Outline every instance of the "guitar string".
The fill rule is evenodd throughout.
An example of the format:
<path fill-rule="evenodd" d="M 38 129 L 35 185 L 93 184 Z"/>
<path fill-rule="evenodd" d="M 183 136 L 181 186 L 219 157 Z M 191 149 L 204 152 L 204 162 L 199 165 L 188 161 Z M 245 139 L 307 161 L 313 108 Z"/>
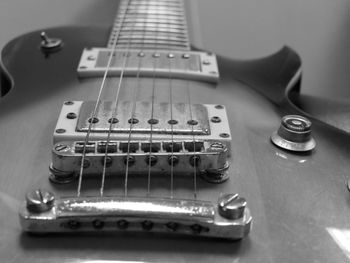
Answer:
<path fill-rule="evenodd" d="M 132 131 L 133 128 L 135 123 L 134 122 L 136 119 L 135 112 L 136 114 L 136 101 L 137 93 L 140 89 L 141 79 L 140 81 L 140 76 L 142 61 L 143 60 L 141 55 L 139 54 L 143 54 L 145 42 L 145 34 L 146 24 L 144 21 L 143 26 L 143 30 L 141 42 L 141 47 L 139 52 L 138 67 L 137 71 L 136 80 L 137 85 L 133 87 L 133 95 L 132 97 L 133 105 L 131 113 L 129 130 L 128 139 L 127 149 L 126 164 L 124 180 L 125 180 L 124 185 L 124 197 L 127 197 L 128 193 L 128 180 L 129 175 L 130 153 L 130 147 Z M 150 5 L 147 6 L 147 7 L 147 13 L 149 10 Z"/>
<path fill-rule="evenodd" d="M 194 191 L 193 195 L 195 200 L 197 199 L 197 167 L 200 163 L 199 164 L 200 160 L 196 158 L 196 154 L 195 156 L 196 150 L 196 143 L 194 129 L 194 125 L 197 125 L 193 122 L 197 120 L 193 120 L 192 100 L 191 98 L 190 83 L 188 79 L 186 81 L 186 86 L 188 101 L 189 112 L 191 124 L 191 130 L 193 145 L 193 154 L 192 158 L 193 164 L 193 191 Z M 190 62 L 191 56 L 190 53 L 185 67 L 185 71 L 189 73 L 190 71 Z M 186 19 L 184 19 L 184 20 L 186 24 L 185 28 L 188 28 Z M 183 7 L 184 12 L 186 12 L 185 8 Z M 183 2 L 182 0 L 182 4 L 184 4 Z"/>
<path fill-rule="evenodd" d="M 97 100 L 90 118 L 87 134 L 86 133 L 84 144 L 81 161 L 79 173 L 78 185 L 77 190 L 77 197 L 80 197 L 81 193 L 81 189 L 84 167 L 86 155 L 86 147 L 88 143 L 93 124 L 96 117 L 97 111 L 100 105 L 102 93 L 106 85 L 107 76 L 110 70 L 114 54 L 115 54 L 116 48 L 120 33 L 121 27 L 120 27 L 114 39 L 111 52 L 110 52 L 108 60 L 106 69 L 104 73 L 100 88 L 98 93 Z M 129 7 L 129 1 L 131 0 L 126 0 L 127 4 L 124 12 L 122 16 L 122 24 L 124 23 L 125 17 Z"/>
<path fill-rule="evenodd" d="M 194 199 L 197 199 L 197 165 L 199 165 L 200 160 L 196 158 L 196 145 L 194 129 L 194 123 L 191 124 L 191 130 L 193 145 L 193 154 L 191 158 L 192 158 L 193 166 L 193 185 L 194 191 L 193 196 L 194 194 Z M 193 114 L 192 107 L 191 94 L 189 84 L 189 80 L 187 80 L 186 83 L 186 87 L 188 99 L 188 104 L 190 116 L 190 121 L 192 122 L 197 121 L 193 119 Z M 188 65 L 186 66 L 189 66 L 189 61 L 188 61 Z M 189 60 L 190 58 L 187 59 Z"/>
<path fill-rule="evenodd" d="M 169 95 L 170 119 L 169 123 L 171 128 L 171 146 L 170 167 L 170 198 L 173 199 L 174 195 L 174 158 L 175 160 L 174 151 L 174 129 L 173 124 L 174 126 L 173 111 L 173 94 L 172 96 L 173 91 L 172 60 L 171 51 L 170 38 L 168 33 L 167 37 L 168 43 L 168 52 L 169 50 L 168 57 L 168 77 L 169 83 L 168 81 L 169 87 Z M 167 24 L 168 30 L 169 32 L 170 30 L 170 24 Z"/>
<path fill-rule="evenodd" d="M 154 109 L 156 81 L 156 69 L 158 60 L 157 56 L 153 56 L 153 65 L 152 92 L 151 113 L 150 123 L 149 121 L 150 127 L 150 135 L 149 139 L 150 145 L 148 159 L 148 164 L 147 185 L 147 196 L 150 196 L 151 178 L 151 173 L 152 159 L 151 161 L 153 142 L 153 135 L 154 115 Z M 159 49 L 158 48 L 158 38 L 159 24 L 158 22 L 156 27 L 155 42 L 155 50 Z M 158 14 L 156 14 L 156 20 L 159 18 Z"/>
<path fill-rule="evenodd" d="M 118 84 L 117 89 L 116 95 L 114 101 L 114 110 L 112 110 L 112 114 L 110 120 L 109 128 L 107 138 L 106 145 L 103 162 L 103 168 L 101 184 L 100 191 L 100 195 L 103 196 L 103 193 L 105 185 L 106 170 L 107 166 L 108 154 L 108 148 L 110 143 L 110 139 L 113 125 L 118 123 L 117 118 L 118 114 L 117 114 L 119 103 L 119 98 L 120 92 L 123 86 L 123 80 L 125 71 L 125 69 L 129 60 L 130 53 L 129 52 L 132 39 L 132 38 L 134 34 L 134 30 L 133 29 L 128 41 L 126 50 L 123 54 L 124 57 L 123 64 Z M 123 22 L 119 28 L 123 28 L 124 23 Z M 132 29 L 136 28 L 135 27 L 135 22 L 132 27 Z M 130 5 L 132 1 L 133 0 L 130 0 Z M 125 83 L 124 83 L 125 86 L 127 84 Z M 126 12 L 127 14 L 127 9 Z"/>

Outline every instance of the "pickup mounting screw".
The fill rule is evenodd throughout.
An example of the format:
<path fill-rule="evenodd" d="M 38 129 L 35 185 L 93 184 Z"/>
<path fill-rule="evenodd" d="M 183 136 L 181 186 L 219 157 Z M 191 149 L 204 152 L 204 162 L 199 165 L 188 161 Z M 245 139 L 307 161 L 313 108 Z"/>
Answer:
<path fill-rule="evenodd" d="M 213 116 L 211 119 L 211 122 L 216 123 L 220 123 L 221 122 L 221 118 L 217 116 Z"/>
<path fill-rule="evenodd" d="M 30 192 L 26 195 L 26 204 L 27 208 L 30 212 L 39 213 L 44 212 L 49 210 L 54 206 L 55 198 L 53 194 L 49 192 L 44 190 L 39 189 L 34 191 Z"/>
<path fill-rule="evenodd" d="M 187 123 L 187 124 L 192 125 L 194 126 L 198 124 L 198 121 L 194 120 L 189 120 Z"/>
<path fill-rule="evenodd" d="M 205 65 L 210 65 L 212 63 L 208 60 L 203 60 L 202 64 L 203 63 Z"/>
<path fill-rule="evenodd" d="M 77 115 L 75 113 L 71 112 L 69 113 L 68 113 L 66 117 L 69 119 L 73 119 L 77 118 Z"/>
<path fill-rule="evenodd" d="M 226 194 L 222 196 L 221 196 L 218 201 L 218 210 L 220 215 L 227 219 L 238 219 L 243 217 L 246 206 L 246 200 L 242 197 L 241 197 L 237 194 Z"/>
<path fill-rule="evenodd" d="M 61 134 L 66 132 L 66 130 L 61 128 L 60 129 L 56 129 L 56 133 L 57 133 Z"/>
<path fill-rule="evenodd" d="M 98 122 L 99 120 L 99 119 L 95 117 L 93 118 L 89 118 L 88 121 L 90 124 L 92 122 L 94 124 Z"/>

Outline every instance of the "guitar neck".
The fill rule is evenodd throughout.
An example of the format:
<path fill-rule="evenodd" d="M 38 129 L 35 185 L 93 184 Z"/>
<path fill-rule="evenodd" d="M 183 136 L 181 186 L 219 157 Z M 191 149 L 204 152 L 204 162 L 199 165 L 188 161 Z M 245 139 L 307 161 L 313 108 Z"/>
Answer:
<path fill-rule="evenodd" d="M 166 0 L 159 1 L 151 0 L 121 0 L 116 17 L 110 35 L 108 42 L 107 47 L 119 49 L 149 49 L 172 50 L 190 50 L 187 24 L 183 0 L 176 0 L 172 1 Z"/>

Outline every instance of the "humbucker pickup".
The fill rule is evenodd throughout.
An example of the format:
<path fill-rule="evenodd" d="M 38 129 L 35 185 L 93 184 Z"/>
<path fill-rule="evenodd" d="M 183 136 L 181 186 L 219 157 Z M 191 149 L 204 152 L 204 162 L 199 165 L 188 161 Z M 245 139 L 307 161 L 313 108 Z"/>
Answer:
<path fill-rule="evenodd" d="M 230 153 L 230 131 L 224 105 L 214 105 L 196 104 L 192 105 L 192 119 L 190 120 L 185 113 L 186 105 L 182 103 L 160 103 L 152 105 L 148 102 L 137 102 L 137 111 L 132 119 L 126 114 L 121 114 L 111 122 L 112 102 L 106 101 L 101 102 L 101 109 L 91 121 L 91 114 L 93 110 L 94 102 L 69 101 L 64 103 L 55 131 L 52 163 L 50 168 L 52 180 L 59 183 L 71 182 L 76 176 L 81 166 L 81 161 L 85 148 L 84 165 L 84 174 L 91 175 L 100 173 L 101 169 L 106 166 L 106 174 L 115 174 L 124 173 L 127 165 L 129 174 L 147 174 L 151 166 L 152 172 L 159 175 L 168 173 L 171 168 L 176 175 L 189 175 L 197 172 L 207 180 L 215 183 L 222 182 L 227 179 L 226 171 L 229 166 L 227 159 Z M 118 112 L 131 112 L 132 102 L 125 101 L 118 104 Z M 151 106 L 155 109 L 156 114 L 152 120 L 149 119 Z M 173 114 L 177 119 L 169 120 L 169 113 L 171 105 Z M 85 141 L 86 134 L 89 128 L 91 129 L 89 140 Z M 107 134 L 109 134 L 109 139 L 107 142 Z M 149 139 L 152 132 L 152 140 Z"/>
<path fill-rule="evenodd" d="M 159 78 L 163 77 L 168 78 L 170 74 L 172 78 L 191 79 L 198 81 L 214 82 L 215 84 L 219 79 L 219 73 L 215 54 L 203 52 L 187 51 L 182 51 L 146 50 L 142 51 L 138 50 L 114 50 L 106 48 L 93 48 L 84 50 L 77 70 L 80 77 L 94 77 L 103 76 L 108 66 L 110 52 L 114 52 L 112 60 L 108 70 L 108 76 L 115 76 L 119 77 L 122 71 L 124 76 L 132 76 L 155 77 Z M 125 57 L 127 57 L 127 63 L 125 63 Z"/>

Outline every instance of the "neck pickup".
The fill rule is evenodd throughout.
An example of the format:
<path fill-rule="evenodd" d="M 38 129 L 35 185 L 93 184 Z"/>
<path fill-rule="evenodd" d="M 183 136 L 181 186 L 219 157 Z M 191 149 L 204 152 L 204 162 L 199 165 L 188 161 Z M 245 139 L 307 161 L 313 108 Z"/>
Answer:
<path fill-rule="evenodd" d="M 123 71 L 124 76 L 134 77 L 138 76 L 145 77 L 168 78 L 191 79 L 189 80 L 203 81 L 217 83 L 219 79 L 219 73 L 215 54 L 210 53 L 187 51 L 180 51 L 140 50 L 117 50 L 102 48 L 84 49 L 77 71 L 79 76 L 83 78 L 90 77 L 102 77 L 107 70 L 109 76 L 119 77 Z M 112 60 L 108 68 L 108 64 L 110 54 L 114 51 Z"/>

